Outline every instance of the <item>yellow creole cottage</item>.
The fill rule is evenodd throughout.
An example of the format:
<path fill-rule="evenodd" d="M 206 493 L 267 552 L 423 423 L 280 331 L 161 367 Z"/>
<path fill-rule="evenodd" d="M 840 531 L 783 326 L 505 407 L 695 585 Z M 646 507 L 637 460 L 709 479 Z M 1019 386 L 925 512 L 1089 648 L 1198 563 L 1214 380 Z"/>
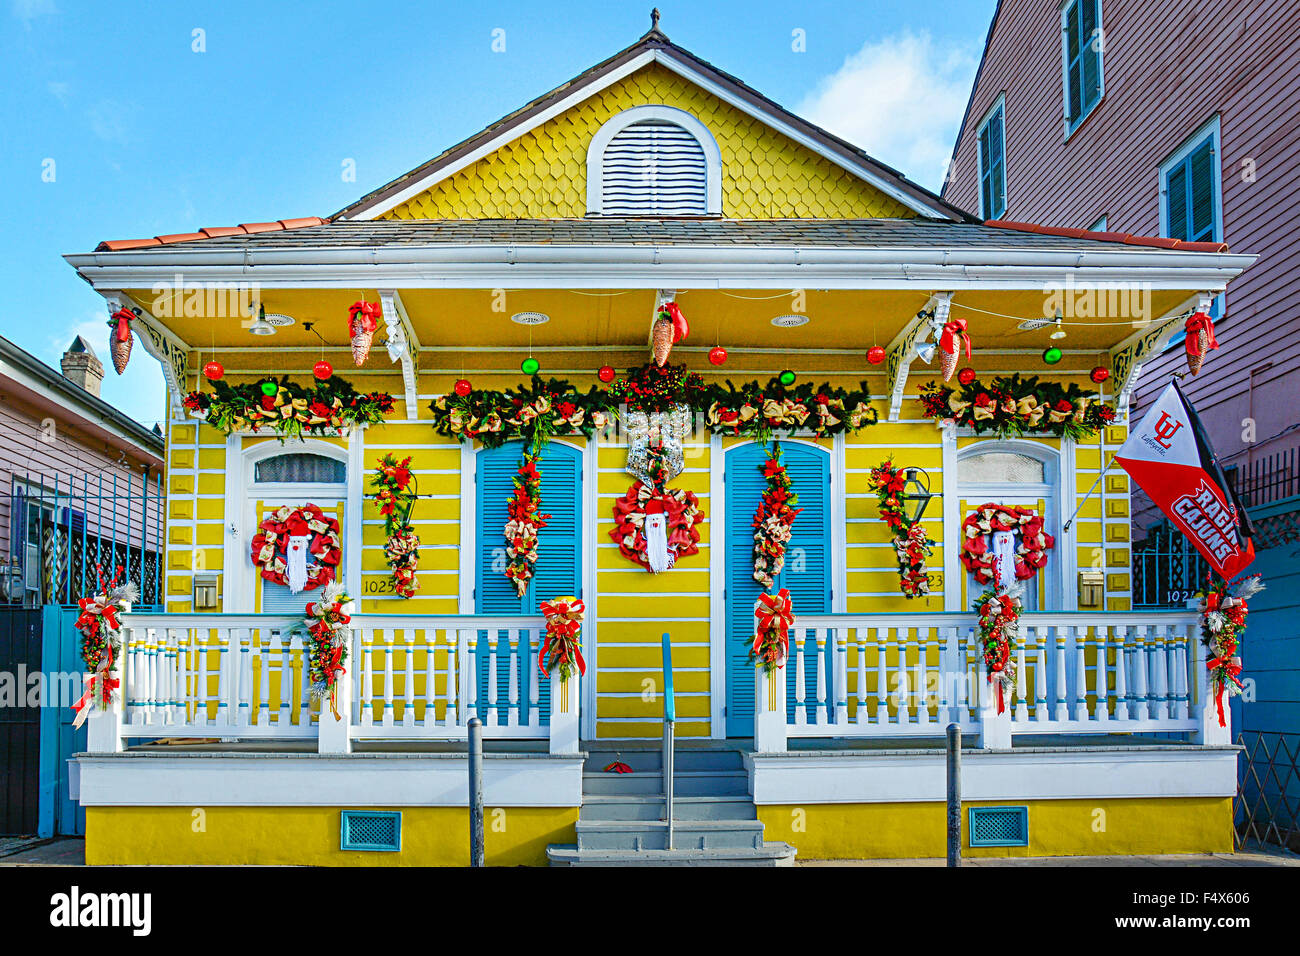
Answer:
<path fill-rule="evenodd" d="M 633 45 L 334 215 L 117 242 L 66 257 L 164 371 L 169 391 L 166 609 L 121 618 L 120 701 L 94 708 L 78 778 L 90 863 L 466 863 L 466 721 L 485 722 L 488 863 L 576 863 L 691 858 L 727 863 L 942 854 L 944 726 L 965 729 L 966 853 L 1037 855 L 1231 850 L 1235 755 L 1207 700 L 1195 613 L 1131 613 L 1128 481 L 1113 471 L 1084 499 L 1125 434 L 1127 403 L 1144 361 L 1251 260 L 1224 247 L 981 222 L 669 41 L 656 27 Z M 1016 578 L 1023 610 L 1016 638 L 986 646 L 972 606 L 995 566 Z M 540 606 L 565 596 L 586 605 L 577 641 L 586 671 L 562 678 Z M 755 605 L 764 592 L 794 605 L 782 667 L 754 666 Z M 670 637 L 677 742 L 674 811 L 666 815 L 659 745 L 665 714 L 664 633 Z M 303 616 L 334 576 L 355 601 L 351 620 L 313 634 Z M 330 694 L 311 693 L 318 633 L 347 652 Z M 923 564 L 901 573 L 892 527 L 905 539 L 928 480 L 928 501 L 910 545 Z M 887 524 L 873 471 L 889 460 L 899 473 L 891 495 L 904 517 Z M 761 545 L 774 549 L 755 572 L 755 513 L 762 509 Z M 538 492 L 546 526 L 536 530 L 526 506 Z M 791 524 L 781 495 L 799 496 Z M 1002 669 L 988 679 L 987 647 Z"/>

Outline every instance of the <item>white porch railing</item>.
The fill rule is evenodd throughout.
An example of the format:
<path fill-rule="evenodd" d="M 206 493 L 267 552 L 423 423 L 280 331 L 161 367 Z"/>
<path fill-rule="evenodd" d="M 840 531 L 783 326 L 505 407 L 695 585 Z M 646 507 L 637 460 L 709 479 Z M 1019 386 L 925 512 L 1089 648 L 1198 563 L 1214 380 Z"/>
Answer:
<path fill-rule="evenodd" d="M 999 716 L 993 691 L 987 682 L 972 614 L 800 615 L 790 633 L 790 658 L 775 681 L 758 672 L 756 746 L 761 750 L 783 750 L 787 738 L 941 736 L 950 722 L 980 736 L 985 747 L 1009 746 L 1014 734 L 1190 733 L 1211 742 L 1229 741 L 1228 729 L 1217 727 L 1217 715 L 1200 662 L 1198 617 L 1194 612 L 1039 612 L 1023 614 L 1016 655 L 1016 690 Z"/>
<path fill-rule="evenodd" d="M 177 614 L 123 615 L 123 653 L 119 669 L 122 705 L 112 713 L 92 716 L 90 749 L 119 750 L 125 738 L 318 739 L 322 752 L 348 752 L 354 739 L 464 739 L 469 719 L 479 717 L 489 738 L 550 738 L 553 751 L 577 751 L 577 677 L 565 688 L 553 679 L 546 695 L 536 661 L 544 628 L 540 617 L 356 615 L 351 620 L 345 673 L 338 684 L 338 722 L 327 706 L 312 706 L 300 617 L 259 615 Z"/>

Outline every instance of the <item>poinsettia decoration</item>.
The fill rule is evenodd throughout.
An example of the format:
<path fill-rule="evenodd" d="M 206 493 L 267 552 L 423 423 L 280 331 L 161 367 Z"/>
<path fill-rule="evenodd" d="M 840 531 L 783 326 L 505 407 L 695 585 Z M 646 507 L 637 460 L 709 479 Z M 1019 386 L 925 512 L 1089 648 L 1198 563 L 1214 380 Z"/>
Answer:
<path fill-rule="evenodd" d="M 858 430 L 878 423 L 878 414 L 870 402 L 870 393 L 864 381 L 857 390 L 847 390 L 824 383 L 818 386 L 809 383 L 793 386 L 783 386 L 777 376 L 762 386 L 754 380 L 738 387 L 728 380 L 724 386 L 711 386 L 705 419 L 713 433 L 750 438 L 766 443 L 775 431 L 811 433 L 814 437 L 825 437 Z"/>
<path fill-rule="evenodd" d="M 996 377 L 987 385 L 977 378 L 956 388 L 931 381 L 921 387 L 920 397 L 924 414 L 937 420 L 954 420 L 958 426 L 971 428 L 977 434 L 992 433 L 1003 439 L 1028 434 L 1047 434 L 1079 440 L 1086 439 L 1114 420 L 1116 413 L 1112 406 L 1087 393 L 1074 382 L 1067 385 L 1014 374 Z"/>
<path fill-rule="evenodd" d="M 977 629 L 988 680 L 995 685 L 998 714 L 1005 712 L 1006 702 L 1016 687 L 1017 665 L 1011 656 L 1019 633 L 1019 619 L 1023 608 L 1018 593 L 1013 593 L 996 584 L 982 592 L 972 607 L 978 615 Z"/>
<path fill-rule="evenodd" d="M 609 535 L 618 545 L 622 555 L 653 573 L 660 573 L 674 566 L 678 559 L 698 553 L 701 536 L 696 526 L 704 517 L 695 494 L 687 489 L 667 489 L 668 470 L 664 460 L 662 444 L 651 448 L 649 470 L 651 481 L 636 481 L 623 496 L 615 501 L 613 511 L 615 526 Z"/>
<path fill-rule="evenodd" d="M 894 467 L 892 459 L 888 459 L 870 473 L 871 484 L 878 497 L 880 517 L 890 529 L 899 569 L 901 591 L 909 599 L 929 595 L 930 581 L 926 568 L 926 561 L 931 555 L 936 542 L 930 539 L 921 525 L 907 520 L 901 499 L 906 479 L 903 470 Z"/>
<path fill-rule="evenodd" d="M 265 428 L 274 432 L 283 440 L 311 435 L 332 435 L 347 427 L 380 423 L 394 407 L 392 395 L 381 392 L 359 394 L 349 382 L 336 376 L 304 386 L 284 378 L 232 385 L 223 380 L 213 382 L 213 393 L 191 392 L 184 400 L 184 407 L 224 434 L 240 431 L 258 432 Z"/>
<path fill-rule="evenodd" d="M 514 492 L 507 505 L 509 518 L 503 532 L 507 542 L 505 575 L 512 583 L 518 596 L 523 597 L 527 591 L 538 557 L 539 531 L 545 527 L 550 515 L 540 513 L 541 497 L 541 476 L 537 469 L 538 455 L 526 452 L 514 480 Z"/>
<path fill-rule="evenodd" d="M 320 601 L 307 604 L 305 610 L 308 636 L 305 642 L 307 659 L 306 666 L 310 688 L 310 698 L 314 704 L 326 698 L 336 721 L 341 719 L 337 709 L 337 686 L 339 678 L 345 673 L 344 663 L 348 658 L 347 628 L 355 609 L 354 603 L 340 582 L 331 582 L 323 591 Z"/>
<path fill-rule="evenodd" d="M 371 483 L 375 490 L 371 498 L 384 520 L 386 533 L 385 556 L 392 571 L 395 593 L 402 598 L 412 598 L 418 588 L 417 577 L 420 541 L 411 524 L 411 517 L 418 495 L 417 480 L 411 469 L 411 456 L 399 461 L 390 453 L 379 459 Z"/>
<path fill-rule="evenodd" d="M 767 589 L 774 587 L 776 576 L 783 570 L 786 547 L 791 538 L 793 521 L 802 509 L 795 508 L 799 498 L 792 490 L 792 483 L 781 461 L 781 448 L 779 442 L 773 444 L 771 453 L 762 467 L 766 487 L 754 517 L 753 578 Z"/>
<path fill-rule="evenodd" d="M 85 692 L 71 708 L 76 715 L 73 726 L 78 729 L 93 712 L 106 712 L 118 699 L 120 681 L 116 676 L 123 649 L 120 633 L 121 624 L 118 615 L 128 610 L 138 598 L 138 590 L 133 582 L 118 583 L 124 576 L 124 569 L 120 565 L 113 580 L 107 584 L 100 580 L 101 591 L 79 601 L 80 613 L 73 626 L 81 633 L 80 650 L 85 672 Z"/>
<path fill-rule="evenodd" d="M 1258 574 L 1241 579 L 1230 587 L 1225 579 L 1216 578 L 1201 595 L 1200 609 L 1202 617 L 1202 642 L 1209 650 L 1210 656 L 1207 660 L 1220 726 L 1226 726 L 1224 696 L 1235 696 L 1241 693 L 1243 687 L 1240 677 L 1242 666 L 1238 651 L 1245 628 L 1248 610 L 1247 601 L 1265 588 Z"/>
<path fill-rule="evenodd" d="M 579 392 L 567 381 L 559 379 L 543 380 L 534 374 L 529 385 L 506 391 L 486 390 L 470 390 L 465 396 L 455 393 L 438 397 L 430 403 L 435 431 L 460 442 L 478 439 L 486 448 L 494 448 L 513 440 L 525 440 L 533 453 L 539 454 L 549 439 L 554 436 L 581 435 L 589 437 L 610 422 L 617 404 L 608 394 L 593 387 L 586 392 Z"/>
<path fill-rule="evenodd" d="M 1047 564 L 1047 554 L 1055 545 L 1054 537 L 1045 531 L 1044 519 L 1029 507 L 988 503 L 980 506 L 965 519 L 962 526 L 961 562 L 980 585 L 992 584 L 996 576 L 997 558 L 993 544 L 995 534 L 999 532 L 1019 532 L 1019 539 L 1014 548 L 1014 576 L 1016 580 L 1028 580 Z"/>

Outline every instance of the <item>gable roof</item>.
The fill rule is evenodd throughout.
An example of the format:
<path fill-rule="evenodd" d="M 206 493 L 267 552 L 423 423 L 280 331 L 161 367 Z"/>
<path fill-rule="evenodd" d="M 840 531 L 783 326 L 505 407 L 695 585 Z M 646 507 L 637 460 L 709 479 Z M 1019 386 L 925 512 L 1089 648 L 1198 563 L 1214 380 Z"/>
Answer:
<path fill-rule="evenodd" d="M 973 217 L 852 144 L 790 112 L 741 81 L 673 43 L 655 25 L 635 43 L 511 113 L 421 165 L 373 191 L 335 213 L 330 219 L 373 219 L 597 92 L 610 84 L 651 63 L 659 63 L 830 160 L 925 217 L 957 221 L 974 221 Z"/>
<path fill-rule="evenodd" d="M 967 103 L 957 133 L 948 166 L 950 171 L 956 161 L 957 156 L 963 137 L 966 132 L 968 122 L 982 75 L 983 68 L 987 59 L 994 32 L 1002 6 L 1002 0 L 997 0 L 984 43 L 979 64 L 973 79 Z M 951 176 L 946 176 L 941 191 L 941 196 L 946 192 L 951 182 Z"/>

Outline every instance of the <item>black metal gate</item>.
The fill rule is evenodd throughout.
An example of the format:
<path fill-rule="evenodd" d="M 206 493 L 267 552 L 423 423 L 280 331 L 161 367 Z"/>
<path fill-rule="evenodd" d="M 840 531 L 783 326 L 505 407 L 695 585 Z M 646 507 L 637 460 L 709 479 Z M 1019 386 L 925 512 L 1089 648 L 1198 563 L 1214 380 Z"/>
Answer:
<path fill-rule="evenodd" d="M 42 655 L 41 610 L 0 606 L 0 835 L 36 834 L 38 825 L 40 767 L 40 700 L 30 688 L 38 686 Z"/>

